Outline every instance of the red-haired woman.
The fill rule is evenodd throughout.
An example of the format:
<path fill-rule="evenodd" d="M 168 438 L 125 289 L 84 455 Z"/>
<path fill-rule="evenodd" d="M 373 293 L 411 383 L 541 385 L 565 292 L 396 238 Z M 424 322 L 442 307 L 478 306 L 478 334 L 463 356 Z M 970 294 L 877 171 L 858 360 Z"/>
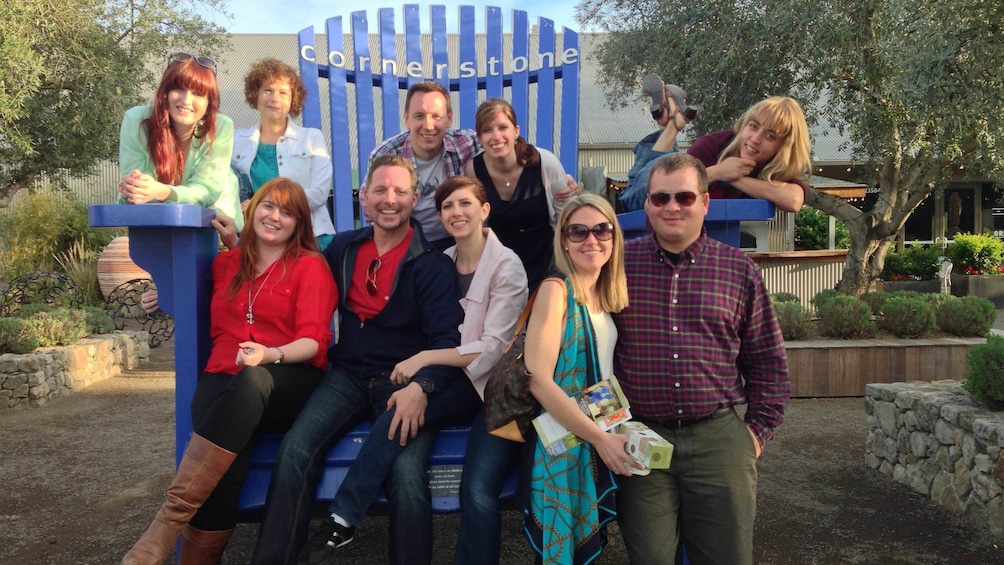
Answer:
<path fill-rule="evenodd" d="M 234 219 L 238 231 L 243 226 L 243 218 L 239 205 L 237 179 L 230 170 L 234 128 L 231 119 L 219 113 L 220 97 L 216 76 L 216 63 L 211 58 L 175 52 L 170 57 L 151 104 L 132 108 L 125 113 L 120 132 L 119 166 L 122 177 L 119 185 L 120 201 L 136 204 L 151 202 L 177 202 L 212 207 Z"/>
<path fill-rule="evenodd" d="M 123 564 L 162 564 L 179 537 L 183 533 L 179 564 L 217 563 L 236 524 L 238 496 L 249 466 L 254 435 L 259 431 L 286 431 L 322 377 L 330 331 L 332 315 L 337 303 L 337 290 L 325 259 L 318 253 L 311 223 L 311 210 L 303 189 L 290 179 L 278 178 L 262 186 L 249 203 L 248 221 L 241 233 L 240 246 L 220 255 L 214 260 L 210 328 L 213 345 L 207 365 L 196 387 L 191 409 L 194 430 L 165 502 L 144 534 L 123 559 Z"/>

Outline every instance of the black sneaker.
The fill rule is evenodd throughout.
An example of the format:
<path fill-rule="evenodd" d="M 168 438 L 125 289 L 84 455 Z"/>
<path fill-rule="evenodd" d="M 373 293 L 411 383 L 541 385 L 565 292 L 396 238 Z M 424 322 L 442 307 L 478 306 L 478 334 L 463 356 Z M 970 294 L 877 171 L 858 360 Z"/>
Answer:
<path fill-rule="evenodd" d="M 351 526 L 343 526 L 334 522 L 332 518 L 326 518 L 323 523 L 301 552 L 299 561 L 300 565 L 319 565 L 327 563 L 329 558 L 334 554 L 336 549 L 352 542 L 355 528 Z"/>

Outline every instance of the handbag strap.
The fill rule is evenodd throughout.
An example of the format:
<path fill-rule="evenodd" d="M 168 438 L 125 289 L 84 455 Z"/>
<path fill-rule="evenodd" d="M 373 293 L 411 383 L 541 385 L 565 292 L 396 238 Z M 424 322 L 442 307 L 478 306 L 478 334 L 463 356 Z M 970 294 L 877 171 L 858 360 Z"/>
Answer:
<path fill-rule="evenodd" d="M 524 329 L 528 321 L 537 292 L 536 289 L 529 297 L 527 302 L 515 325 L 512 336 L 503 353 L 503 354 L 508 353 Z"/>

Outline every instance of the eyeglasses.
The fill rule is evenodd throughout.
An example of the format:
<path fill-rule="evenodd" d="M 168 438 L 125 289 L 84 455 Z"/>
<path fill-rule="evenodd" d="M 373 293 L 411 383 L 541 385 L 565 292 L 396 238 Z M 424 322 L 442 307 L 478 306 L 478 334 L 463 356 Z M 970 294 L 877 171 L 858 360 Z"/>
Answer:
<path fill-rule="evenodd" d="M 608 241 L 612 239 L 614 234 L 614 227 L 612 223 L 608 222 L 602 222 L 590 228 L 582 224 L 572 224 L 566 227 L 564 231 L 565 235 L 569 241 L 577 243 L 585 241 L 591 233 L 599 241 Z"/>
<path fill-rule="evenodd" d="M 367 293 L 371 296 L 377 296 L 378 290 L 376 283 L 376 274 L 378 269 L 380 268 L 382 264 L 379 258 L 375 258 L 369 264 L 366 275 L 366 287 Z"/>
<path fill-rule="evenodd" d="M 649 194 L 649 200 L 653 206 L 660 207 L 668 205 L 671 200 L 675 200 L 681 207 L 688 207 L 694 205 L 700 195 L 694 192 L 684 191 L 673 193 L 664 192 L 660 191 Z"/>
<path fill-rule="evenodd" d="M 215 75 L 217 68 L 217 64 L 215 60 L 211 58 L 203 56 L 198 56 L 181 52 L 177 52 L 169 55 L 169 64 L 172 62 L 177 62 L 181 63 L 190 59 L 194 59 L 199 65 L 212 70 Z"/>

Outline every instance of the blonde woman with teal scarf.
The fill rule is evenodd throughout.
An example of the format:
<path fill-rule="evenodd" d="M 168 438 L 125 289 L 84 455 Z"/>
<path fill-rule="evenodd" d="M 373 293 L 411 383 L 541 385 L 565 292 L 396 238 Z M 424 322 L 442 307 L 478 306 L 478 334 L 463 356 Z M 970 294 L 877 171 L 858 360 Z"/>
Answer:
<path fill-rule="evenodd" d="M 617 332 L 610 315 L 627 307 L 623 235 L 610 204 L 596 194 L 585 194 L 569 198 L 560 215 L 554 240 L 555 264 L 563 276 L 546 278 L 540 285 L 526 334 L 525 364 L 531 375 L 530 391 L 549 414 L 585 442 L 556 457 L 549 454 L 535 437 L 530 439 L 533 459 L 528 469 L 529 500 L 524 509 L 524 530 L 539 563 L 584 564 L 595 561 L 606 543 L 606 525 L 615 517 L 612 496 L 616 488 L 614 474 L 628 475 L 627 466 L 636 466 L 625 450 L 626 437 L 602 431 L 569 400 L 569 396 L 596 382 L 612 375 L 613 355 Z"/>

